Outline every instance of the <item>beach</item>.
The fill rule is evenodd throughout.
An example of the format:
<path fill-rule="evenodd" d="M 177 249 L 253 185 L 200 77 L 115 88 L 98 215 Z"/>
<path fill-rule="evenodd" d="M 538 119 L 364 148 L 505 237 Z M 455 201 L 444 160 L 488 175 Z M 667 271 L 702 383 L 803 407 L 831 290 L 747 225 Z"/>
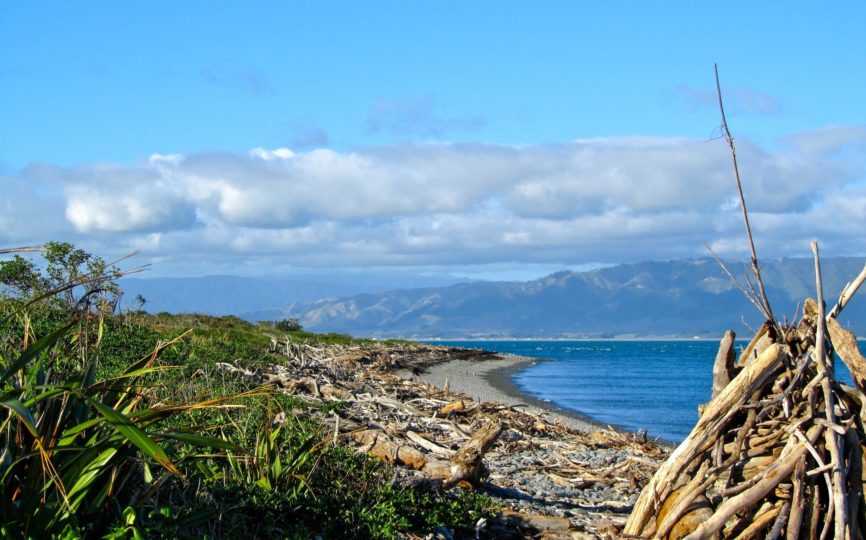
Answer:
<path fill-rule="evenodd" d="M 622 431 L 616 428 L 604 425 L 593 419 L 559 407 L 549 402 L 537 399 L 521 391 L 512 381 L 512 375 L 516 372 L 536 363 L 548 361 L 529 357 L 504 354 L 495 359 L 457 359 L 427 367 L 421 374 L 402 373 L 407 379 L 411 377 L 443 389 L 447 379 L 449 383 L 449 391 L 466 394 L 477 401 L 494 401 L 516 406 L 525 405 L 524 411 L 535 413 L 543 413 L 571 428 L 586 432 L 591 432 L 606 428 Z"/>

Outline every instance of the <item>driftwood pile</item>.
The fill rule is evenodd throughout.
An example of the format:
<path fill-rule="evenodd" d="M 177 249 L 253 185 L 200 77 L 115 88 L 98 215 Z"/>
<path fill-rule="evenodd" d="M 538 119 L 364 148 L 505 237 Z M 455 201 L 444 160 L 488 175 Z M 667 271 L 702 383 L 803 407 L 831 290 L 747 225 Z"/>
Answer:
<path fill-rule="evenodd" d="M 855 337 L 835 320 L 866 276 L 866 270 L 845 289 L 837 305 L 825 316 L 822 302 L 806 301 L 800 323 L 787 325 L 768 320 L 736 360 L 731 331 L 722 340 L 714 368 L 713 398 L 700 411 L 700 418 L 690 435 L 670 456 L 645 487 L 623 531 L 623 536 L 647 538 L 863 538 L 866 531 L 866 505 L 864 501 L 864 451 L 866 443 L 866 363 L 857 346 Z M 841 359 L 850 370 L 856 387 L 843 385 L 834 378 L 834 357 Z M 819 262 L 815 245 L 818 299 L 822 298 Z"/>
<path fill-rule="evenodd" d="M 358 451 L 403 468 L 399 481 L 405 485 L 430 482 L 443 488 L 482 488 L 504 507 L 499 522 L 489 522 L 482 538 L 524 538 L 547 530 L 546 538 L 557 538 L 551 531 L 558 531 L 570 539 L 575 531 L 584 531 L 582 538 L 601 538 L 605 535 L 595 533 L 599 526 L 615 534 L 625 525 L 625 515 L 631 507 L 627 498 L 638 495 L 667 453 L 645 438 L 601 429 L 592 433 L 577 432 L 537 410 L 526 410 L 523 406 L 473 400 L 468 396 L 422 382 L 419 376 L 432 365 L 457 359 L 495 362 L 496 355 L 480 351 L 413 344 L 316 347 L 284 340 L 274 340 L 271 352 L 283 357 L 270 365 L 253 370 L 226 363 L 219 364 L 219 369 L 257 384 L 272 384 L 301 399 L 314 403 L 341 401 L 344 405 L 320 420 L 329 428 L 328 442 L 350 445 Z M 601 466 L 586 459 L 599 452 L 617 456 Z M 532 492 L 513 477 L 515 470 L 532 477 Z M 592 500 L 582 495 L 587 492 L 608 493 L 608 498 Z M 569 509 L 568 514 L 556 513 L 555 507 Z M 570 500 L 563 500 L 561 493 L 571 493 Z M 542 498 L 536 493 L 540 488 L 546 495 Z"/>

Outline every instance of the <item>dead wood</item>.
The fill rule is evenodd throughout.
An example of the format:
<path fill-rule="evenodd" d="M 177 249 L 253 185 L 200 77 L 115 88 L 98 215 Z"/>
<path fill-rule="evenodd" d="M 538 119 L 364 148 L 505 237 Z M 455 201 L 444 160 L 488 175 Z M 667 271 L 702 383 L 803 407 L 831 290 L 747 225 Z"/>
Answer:
<path fill-rule="evenodd" d="M 710 402 L 690 435 L 671 455 L 644 489 L 625 527 L 624 534 L 641 535 L 651 515 L 658 511 L 659 505 L 670 493 L 672 482 L 683 473 L 686 468 L 699 453 L 706 450 L 721 434 L 722 429 L 740 410 L 740 406 L 775 372 L 782 367 L 782 360 L 787 353 L 782 345 L 773 345 L 766 350 L 754 362 L 750 362 L 740 373 L 715 399 Z"/>
<path fill-rule="evenodd" d="M 734 364 L 735 355 L 734 346 L 735 334 L 732 330 L 728 330 L 721 341 L 717 355 L 714 363 L 713 372 L 713 377 L 712 398 L 714 398 L 725 388 L 736 375 L 736 370 Z"/>
<path fill-rule="evenodd" d="M 689 437 L 662 464 L 642 492 L 623 530 L 624 536 L 650 538 L 828 538 L 859 539 L 866 521 L 864 442 L 866 438 L 866 396 L 862 389 L 866 380 L 866 363 L 852 334 L 840 326 L 832 316 L 823 314 L 820 262 L 815 245 L 817 301 L 806 300 L 800 322 L 784 326 L 768 320 L 752 338 L 738 360 L 742 370 L 726 384 L 725 377 L 731 371 L 729 335 L 722 339 L 714 365 L 713 398 L 705 407 Z M 834 352 L 849 368 L 858 388 L 843 386 L 834 379 L 832 360 Z"/>
<path fill-rule="evenodd" d="M 712 401 L 701 407 L 699 419 L 689 436 L 675 449 L 644 488 L 622 532 L 626 537 L 696 538 L 826 538 L 830 536 L 841 540 L 861 538 L 866 516 L 864 500 L 866 457 L 866 363 L 854 336 L 835 320 L 866 279 L 866 268 L 844 288 L 834 308 L 826 316 L 818 242 L 811 242 L 815 267 L 816 300 L 806 299 L 799 323 L 775 321 L 759 267 L 741 183 L 734 142 L 727 125 L 717 69 L 716 80 L 723 135 L 729 147 L 750 250 L 752 278 L 737 279 L 717 256 L 722 268 L 767 319 L 732 365 L 732 334 L 724 335 L 713 367 Z M 838 354 L 851 373 L 857 388 L 850 388 L 835 381 L 834 357 Z"/>
<path fill-rule="evenodd" d="M 484 455 L 499 436 L 505 427 L 498 420 L 491 420 L 475 433 L 454 455 L 450 461 L 451 476 L 442 484 L 446 489 L 456 485 L 461 485 L 465 483 L 472 487 L 476 487 L 480 484 L 482 468 L 481 461 Z"/>
<path fill-rule="evenodd" d="M 834 350 L 839 357 L 847 366 L 858 389 L 862 392 L 866 386 L 866 358 L 864 358 L 859 349 L 856 338 L 853 333 L 841 326 L 835 318 L 827 318 L 827 328 Z"/>

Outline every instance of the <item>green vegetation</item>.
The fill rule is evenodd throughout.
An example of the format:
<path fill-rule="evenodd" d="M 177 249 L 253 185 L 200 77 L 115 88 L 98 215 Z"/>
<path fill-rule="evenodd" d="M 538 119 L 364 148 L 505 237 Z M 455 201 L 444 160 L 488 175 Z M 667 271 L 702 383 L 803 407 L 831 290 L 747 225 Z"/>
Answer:
<path fill-rule="evenodd" d="M 48 244 L 42 266 L 18 255 L 0 264 L 0 387 L 0 538 L 311 538 L 394 538 L 405 531 L 428 532 L 442 525 L 471 537 L 473 525 L 485 511 L 486 499 L 470 493 L 441 494 L 425 488 L 403 488 L 392 485 L 393 471 L 387 466 L 344 448 L 330 446 L 315 407 L 271 388 L 254 388 L 239 380 L 218 375 L 213 364 L 227 361 L 249 367 L 282 361 L 268 351 L 272 337 L 290 335 L 293 340 L 314 344 L 361 343 L 346 335 L 311 335 L 297 325 L 251 324 L 235 317 L 133 313 L 112 314 L 120 291 L 114 281 L 120 274 L 101 260 L 65 243 Z"/>

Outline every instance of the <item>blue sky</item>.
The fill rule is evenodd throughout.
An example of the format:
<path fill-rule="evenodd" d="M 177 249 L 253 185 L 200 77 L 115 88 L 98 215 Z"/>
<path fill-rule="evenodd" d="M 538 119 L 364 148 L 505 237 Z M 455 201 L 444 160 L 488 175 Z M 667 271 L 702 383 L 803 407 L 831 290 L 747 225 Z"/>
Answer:
<path fill-rule="evenodd" d="M 63 238 L 108 255 L 139 248 L 166 273 L 263 272 L 341 264 L 509 275 L 590 264 L 703 255 L 705 242 L 732 256 L 742 251 L 724 148 L 716 140 L 718 123 L 711 64 L 719 62 L 731 128 L 747 158 L 747 189 L 755 195 L 756 226 L 772 256 L 808 254 L 790 235 L 816 235 L 836 254 L 862 254 L 866 245 L 859 239 L 866 202 L 866 98 L 866 3 L 738 2 L 696 4 L 692 2 L 497 2 L 52 2 L 6 3 L 0 9 L 0 185 L 5 193 L 0 238 L 4 245 Z M 845 226 L 802 230 L 784 226 L 798 220 L 847 215 Z M 23 224 L 35 212 L 52 213 L 37 224 Z"/>

